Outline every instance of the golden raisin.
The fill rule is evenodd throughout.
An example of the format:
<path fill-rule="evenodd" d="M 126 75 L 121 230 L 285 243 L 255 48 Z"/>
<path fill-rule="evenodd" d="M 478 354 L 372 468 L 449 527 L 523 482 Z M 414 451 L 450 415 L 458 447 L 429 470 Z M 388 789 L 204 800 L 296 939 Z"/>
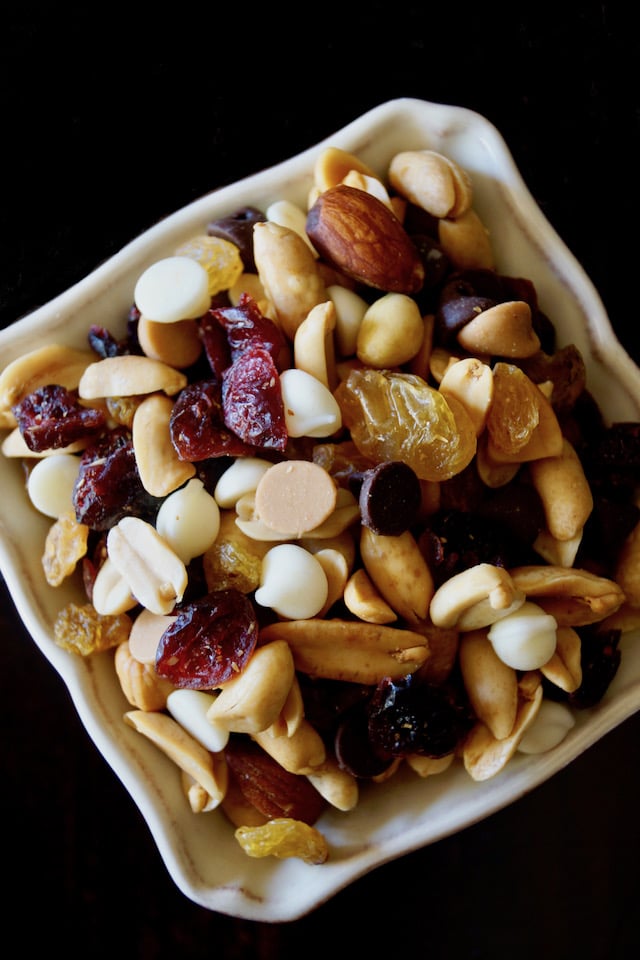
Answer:
<path fill-rule="evenodd" d="M 78 561 L 86 554 L 89 529 L 86 525 L 78 522 L 73 514 L 69 513 L 58 518 L 50 528 L 45 541 L 45 546 L 42 562 L 45 578 L 50 586 L 57 587 L 69 576 L 74 572 Z"/>
<path fill-rule="evenodd" d="M 360 453 L 376 462 L 396 460 L 408 464 L 421 480 L 444 481 L 461 472 L 471 461 L 476 452 L 477 442 L 475 429 L 467 411 L 459 402 L 453 402 L 416 375 L 376 369 L 352 369 L 347 379 L 340 384 L 335 393 L 344 421 Z"/>
<path fill-rule="evenodd" d="M 279 859 L 297 857 L 310 864 L 322 864 L 328 859 L 329 849 L 325 837 L 314 827 L 302 821 L 289 818 L 275 818 L 262 825 L 237 827 L 235 837 L 247 855 L 254 858 L 273 856 Z"/>
<path fill-rule="evenodd" d="M 540 390 L 518 366 L 504 362 L 497 362 L 493 368 L 494 384 L 494 396 L 488 415 L 486 424 L 494 449 L 502 454 L 509 455 L 515 454 L 526 445 L 539 422 L 540 412 Z"/>
<path fill-rule="evenodd" d="M 202 235 L 195 237 L 183 244 L 175 251 L 176 255 L 189 257 L 199 262 L 206 271 L 209 277 L 209 292 L 212 297 L 222 291 L 227 290 L 234 285 L 242 273 L 244 268 L 239 249 L 235 244 L 220 237 Z"/>
<path fill-rule="evenodd" d="M 111 615 L 99 615 L 91 603 L 80 605 L 70 603 L 59 612 L 54 625 L 54 640 L 57 645 L 69 652 L 82 656 L 87 656 L 105 651 L 118 645 L 129 637 L 132 624 L 131 618 L 127 614 Z"/>

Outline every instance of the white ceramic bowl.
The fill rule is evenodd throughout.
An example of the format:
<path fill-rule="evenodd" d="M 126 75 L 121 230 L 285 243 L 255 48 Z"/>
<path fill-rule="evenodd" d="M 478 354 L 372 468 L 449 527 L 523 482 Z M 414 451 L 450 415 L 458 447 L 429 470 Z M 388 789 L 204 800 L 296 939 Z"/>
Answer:
<path fill-rule="evenodd" d="M 383 785 L 363 789 L 359 806 L 351 813 L 327 812 L 318 824 L 330 842 L 330 860 L 322 866 L 308 866 L 299 860 L 251 859 L 240 849 L 222 812 L 193 815 L 182 793 L 176 768 L 154 746 L 121 721 L 127 707 L 108 654 L 84 661 L 61 650 L 51 641 L 52 623 L 60 606 L 81 593 L 71 584 L 53 590 L 44 581 L 40 558 L 49 520 L 38 515 L 26 499 L 20 464 L 0 457 L 0 566 L 19 613 L 37 645 L 63 679 L 90 736 L 137 803 L 176 886 L 193 902 L 215 911 L 252 920 L 276 922 L 297 919 L 376 866 L 458 831 L 506 806 L 554 774 L 640 707 L 640 646 L 623 637 L 621 669 L 598 707 L 578 713 L 576 725 L 558 748 L 538 756 L 517 755 L 503 773 L 484 783 L 474 783 L 460 766 L 427 781 L 403 772 Z M 170 253 L 182 241 L 203 230 L 208 221 L 248 204 L 264 208 L 271 200 L 287 198 L 305 205 L 315 157 L 327 145 L 343 147 L 383 173 L 392 155 L 402 149 L 432 148 L 458 161 L 472 175 L 476 210 L 492 234 L 499 271 L 533 280 L 542 306 L 557 326 L 560 344 L 576 342 L 587 363 L 589 385 L 608 419 L 640 419 L 640 371 L 617 342 L 596 290 L 533 201 L 500 134 L 487 120 L 470 110 L 401 98 L 381 105 L 314 147 L 285 162 L 197 200 L 151 228 L 70 290 L 0 333 L 1 365 L 48 340 L 85 346 L 88 327 L 94 321 L 122 333 L 136 279 L 147 265 Z"/>

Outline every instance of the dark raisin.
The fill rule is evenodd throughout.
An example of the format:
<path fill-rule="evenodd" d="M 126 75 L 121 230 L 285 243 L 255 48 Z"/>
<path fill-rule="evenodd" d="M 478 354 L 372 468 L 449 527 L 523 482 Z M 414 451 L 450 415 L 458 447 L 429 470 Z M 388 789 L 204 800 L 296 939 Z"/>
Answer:
<path fill-rule="evenodd" d="M 213 689 L 241 672 L 256 647 L 258 635 L 258 623 L 252 603 L 247 596 L 234 588 L 209 593 L 181 608 L 175 620 L 162 635 L 156 654 L 156 670 L 158 675 L 169 680 L 177 687 L 208 690 Z"/>
<path fill-rule="evenodd" d="M 453 751 L 470 728 L 473 718 L 469 707 L 457 684 L 450 683 L 439 685 L 430 683 L 417 674 L 412 674 L 396 681 L 386 677 L 379 683 L 370 702 L 368 726 L 371 742 L 377 750 L 395 757 L 403 757 L 414 753 L 435 758 L 441 757 Z"/>
<path fill-rule="evenodd" d="M 394 758 L 389 752 L 377 748 L 369 735 L 369 716 L 367 703 L 363 701 L 352 706 L 343 716 L 336 732 L 334 744 L 334 750 L 339 766 L 358 779 L 369 779 L 385 772 L 393 762 Z"/>
<path fill-rule="evenodd" d="M 249 346 L 224 373 L 222 387 L 222 399 L 224 422 L 244 443 L 260 448 L 268 448 L 284 452 L 288 441 L 284 412 L 284 407 L 277 368 L 271 354 L 261 346 Z"/>
<path fill-rule="evenodd" d="M 39 387 L 12 408 L 20 432 L 28 448 L 33 452 L 64 448 L 75 441 L 90 438 L 102 430 L 105 424 L 105 416 L 102 410 L 83 406 L 79 403 L 76 392 L 59 385 L 52 384 Z"/>

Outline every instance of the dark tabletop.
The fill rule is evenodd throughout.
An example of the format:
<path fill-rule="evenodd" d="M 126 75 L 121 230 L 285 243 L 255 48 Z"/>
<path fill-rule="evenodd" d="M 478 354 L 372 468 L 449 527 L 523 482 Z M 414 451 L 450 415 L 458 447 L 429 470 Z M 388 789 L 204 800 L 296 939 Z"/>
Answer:
<path fill-rule="evenodd" d="M 200 195 L 308 148 L 380 102 L 403 96 L 465 106 L 484 114 L 501 130 L 535 199 L 596 284 L 619 338 L 638 362 L 638 161 L 640 44 L 630 16 L 614 3 L 478 5 L 472 12 L 458 4 L 407 5 L 371 2 L 345 14 L 344 5 L 313 5 L 286 17 L 270 4 L 251 14 L 243 3 L 236 13 L 184 5 L 168 16 L 153 4 L 135 29 L 130 17 L 96 5 L 47 5 L 44 13 L 28 2 L 4 18 L 0 36 L 1 151 L 4 171 L 0 323 L 4 327 L 77 281 L 152 223 Z M 206 911 L 186 899 L 171 882 L 139 811 L 89 739 L 62 683 L 25 632 L 2 583 L 0 599 L 4 931 L 18 937 L 26 955 L 63 950 L 70 956 L 141 958 L 172 957 L 275 958 L 327 953 L 334 957 L 523 958 L 622 960 L 639 954 L 640 713 L 620 725 L 570 766 L 508 808 L 449 838 L 371 872 L 302 920 L 277 925 L 248 922 Z"/>

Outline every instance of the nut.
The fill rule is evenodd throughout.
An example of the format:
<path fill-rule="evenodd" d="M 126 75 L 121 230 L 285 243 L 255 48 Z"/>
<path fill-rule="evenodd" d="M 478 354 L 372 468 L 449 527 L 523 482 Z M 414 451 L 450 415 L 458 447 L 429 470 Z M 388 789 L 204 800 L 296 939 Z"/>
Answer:
<path fill-rule="evenodd" d="M 461 215 L 453 219 L 439 219 L 438 224 L 438 241 L 444 253 L 455 267 L 460 270 L 485 269 L 495 269 L 495 261 L 490 233 L 474 209 L 469 209 Z"/>
<path fill-rule="evenodd" d="M 593 509 L 593 496 L 581 462 L 574 448 L 565 437 L 562 446 L 562 452 L 557 456 L 537 459 L 529 464 L 529 473 L 534 487 L 540 497 L 544 509 L 548 532 L 558 541 L 571 541 L 582 533 L 583 528 Z"/>
<path fill-rule="evenodd" d="M 309 212 L 307 219 L 307 232 L 320 255 L 331 265 L 353 279 L 373 288 L 391 292 L 410 294 L 420 291 L 424 280 L 424 268 L 417 250 L 401 223 L 384 203 L 369 193 L 349 186 L 339 185 L 321 193 Z"/>
<path fill-rule="evenodd" d="M 278 323 L 289 340 L 293 341 L 296 331 L 313 307 L 329 299 L 325 285 L 313 254 L 308 245 L 295 231 L 268 221 L 261 221 L 254 224 L 253 237 L 254 255 L 259 278 L 267 298 L 275 309 Z"/>
<path fill-rule="evenodd" d="M 359 789 L 358 780 L 347 771 L 341 768 L 335 758 L 328 756 L 324 763 L 315 768 L 312 773 L 307 774 L 308 780 L 327 802 L 337 809 L 347 811 L 354 809 L 359 799 Z"/>
<path fill-rule="evenodd" d="M 129 704 L 143 711 L 157 711 L 165 709 L 168 696 L 175 689 L 171 682 L 158 676 L 153 664 L 143 664 L 133 657 L 130 650 L 129 641 L 124 641 L 116 648 L 114 660 L 115 669 L 123 692 Z"/>
<path fill-rule="evenodd" d="M 231 731 L 243 733 L 256 733 L 272 725 L 278 718 L 286 702 L 294 677 L 294 666 L 292 654 L 287 644 L 281 640 L 258 647 L 242 672 L 232 679 L 221 685 L 221 691 L 207 711 L 207 720 L 223 724 Z"/>
<path fill-rule="evenodd" d="M 189 734 L 171 717 L 163 713 L 135 710 L 124 713 L 124 722 L 146 737 L 160 749 L 183 771 L 204 789 L 212 801 L 206 806 L 210 809 L 221 802 L 227 789 L 227 768 L 223 754 L 216 755 L 207 750 Z"/>
<path fill-rule="evenodd" d="M 76 389 L 86 368 L 95 362 L 97 356 L 90 351 L 77 349 L 59 344 L 50 344 L 28 352 L 9 363 L 0 375 L 0 424 L 2 428 L 15 426 L 16 422 L 11 408 L 39 387 L 52 383 L 58 384 L 70 390 Z"/>
<path fill-rule="evenodd" d="M 107 537 L 107 548 L 109 558 L 128 585 L 133 596 L 146 608 L 157 614 L 170 614 L 176 603 L 181 600 L 187 585 L 188 577 L 185 565 L 156 532 L 153 526 L 140 518 L 131 516 L 122 518 L 117 525 L 111 528 Z"/>
<path fill-rule="evenodd" d="M 486 626 L 505 616 L 524 601 L 524 592 L 516 587 L 510 575 L 504 568 L 487 563 L 479 563 L 462 571 L 445 581 L 435 592 L 429 607 L 430 617 L 436 626 L 469 630 Z"/>
<path fill-rule="evenodd" d="M 80 379 L 78 386 L 79 396 L 83 399 L 92 399 L 107 397 L 135 396 L 162 391 L 169 396 L 175 395 L 187 385 L 187 376 L 167 364 L 149 357 L 134 355 L 122 355 L 103 359 L 89 365 Z"/>
<path fill-rule="evenodd" d="M 261 629 L 261 641 L 266 642 L 277 639 L 285 640 L 291 648 L 296 669 L 311 676 L 376 685 L 383 677 L 400 678 L 416 670 L 428 659 L 429 649 L 426 639 L 414 631 L 382 625 L 336 619 L 324 620 L 312 619 L 275 622 Z"/>
<path fill-rule="evenodd" d="M 397 536 L 378 535 L 363 525 L 360 542 L 361 556 L 367 573 L 384 599 L 399 616 L 413 624 L 426 619 L 434 588 L 432 575 L 413 535 L 408 530 Z"/>
<path fill-rule="evenodd" d="M 545 566 L 529 565 L 511 569 L 510 574 L 516 589 L 521 591 L 555 619 L 558 626 L 580 626 L 598 622 L 618 610 L 625 600 L 624 592 L 616 582 L 578 568 L 567 569 L 559 566 Z"/>
<path fill-rule="evenodd" d="M 294 338 L 294 367 L 302 370 L 314 377 L 332 392 L 338 383 L 335 361 L 334 332 L 336 325 L 336 309 L 332 300 L 328 300 L 313 307 L 297 329 Z"/>
<path fill-rule="evenodd" d="M 252 739 L 288 773 L 308 775 L 326 761 L 326 750 L 322 739 L 319 734 L 309 721 L 303 718 L 297 729 L 290 736 L 274 734 L 269 728 L 252 734 Z"/>
<path fill-rule="evenodd" d="M 170 420 L 174 402 L 166 395 L 155 393 L 145 398 L 137 408 L 133 416 L 132 435 L 135 458 L 142 485 L 151 496 L 162 498 L 175 491 L 195 475 L 197 469 L 191 462 L 180 460 L 171 440 L 170 427 Z M 171 325 L 160 324 L 165 327 Z"/>
<path fill-rule="evenodd" d="M 367 622 L 381 624 L 391 623 L 397 620 L 397 614 L 387 603 L 374 585 L 365 569 L 360 568 L 354 572 L 345 585 L 343 599 L 348 610 L 360 619 Z"/>
<path fill-rule="evenodd" d="M 489 729 L 494 737 L 499 740 L 505 739 L 512 731 L 516 718 L 518 706 L 518 681 L 515 669 L 506 665 L 496 654 L 488 638 L 486 628 L 466 632 L 460 637 L 459 659 L 463 682 L 471 704 L 476 715 Z"/>
<path fill-rule="evenodd" d="M 401 151 L 393 157 L 390 164 L 388 173 L 390 185 L 406 199 L 438 218 L 447 217 L 459 217 L 470 208 L 472 200 L 472 186 L 470 178 L 465 170 L 449 158 L 435 151 L 429 150 Z"/>
<path fill-rule="evenodd" d="M 516 751 L 525 732 L 533 722 L 540 708 L 542 701 L 542 687 L 537 674 L 524 674 L 519 684 L 519 705 L 515 723 L 509 736 L 501 740 L 497 739 L 485 724 L 480 722 L 475 725 L 464 742 L 462 753 L 464 767 L 474 781 L 484 781 L 494 776 L 504 768 Z"/>

